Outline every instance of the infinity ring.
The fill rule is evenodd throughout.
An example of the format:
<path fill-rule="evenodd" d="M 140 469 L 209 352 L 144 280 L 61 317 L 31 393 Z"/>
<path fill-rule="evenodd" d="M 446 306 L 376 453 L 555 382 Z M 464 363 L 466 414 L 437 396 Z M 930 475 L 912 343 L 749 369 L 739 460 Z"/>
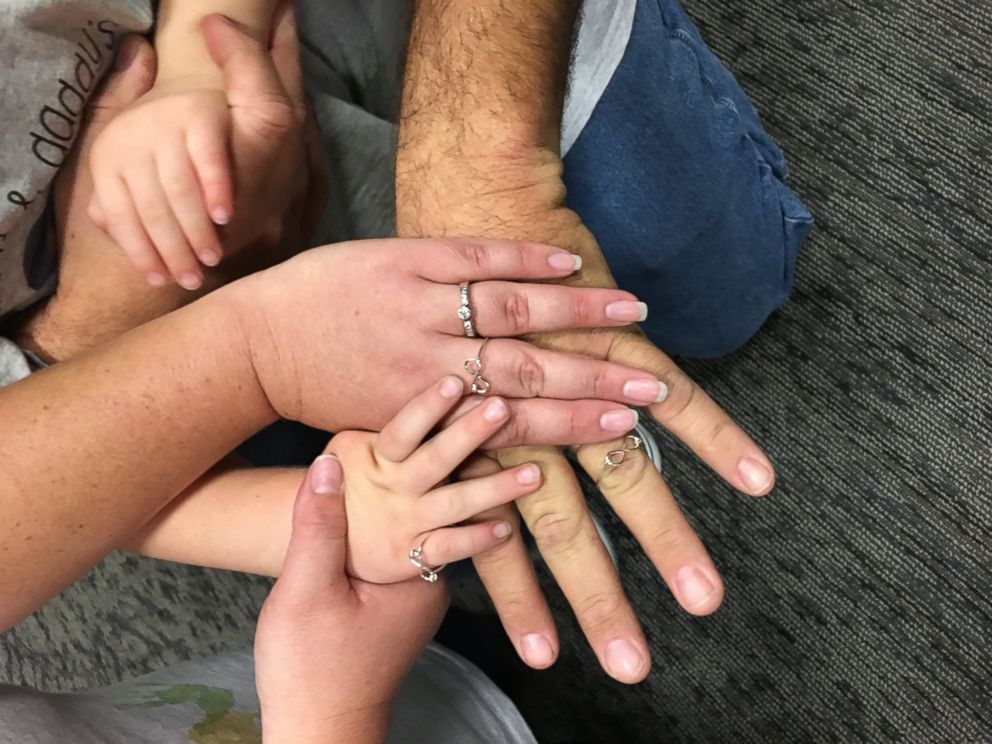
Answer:
<path fill-rule="evenodd" d="M 428 583 L 434 584 L 438 582 L 441 572 L 447 564 L 442 564 L 438 566 L 429 566 L 423 562 L 422 556 L 425 542 L 409 551 L 409 560 L 419 571 L 419 575 L 421 579 Z"/>
<path fill-rule="evenodd" d="M 457 312 L 458 319 L 462 321 L 465 335 L 470 338 L 476 337 L 476 334 L 473 321 L 473 314 L 470 299 L 470 286 L 469 282 L 463 282 L 459 284 L 460 300 L 460 305 Z"/>
<path fill-rule="evenodd" d="M 490 339 L 485 339 L 477 355 L 470 359 L 465 361 L 464 366 L 465 371 L 472 377 L 471 388 L 472 394 L 483 396 L 489 392 L 492 386 L 490 381 L 483 374 L 483 367 L 482 354 Z"/>

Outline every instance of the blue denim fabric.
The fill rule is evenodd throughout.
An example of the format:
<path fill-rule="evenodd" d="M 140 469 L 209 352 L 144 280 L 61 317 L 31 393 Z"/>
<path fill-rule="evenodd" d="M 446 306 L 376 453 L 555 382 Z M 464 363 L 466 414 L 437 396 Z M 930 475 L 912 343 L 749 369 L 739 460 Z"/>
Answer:
<path fill-rule="evenodd" d="M 588 123 L 564 161 L 569 204 L 596 235 L 619 285 L 649 304 L 651 314 L 642 327 L 651 339 L 668 353 L 700 357 L 725 355 L 744 344 L 787 298 L 792 285 L 796 257 L 813 223 L 809 212 L 785 184 L 788 173 L 782 152 L 763 130 L 758 115 L 735 80 L 708 49 L 690 19 L 675 0 L 638 0 L 630 43 L 619 66 Z"/>

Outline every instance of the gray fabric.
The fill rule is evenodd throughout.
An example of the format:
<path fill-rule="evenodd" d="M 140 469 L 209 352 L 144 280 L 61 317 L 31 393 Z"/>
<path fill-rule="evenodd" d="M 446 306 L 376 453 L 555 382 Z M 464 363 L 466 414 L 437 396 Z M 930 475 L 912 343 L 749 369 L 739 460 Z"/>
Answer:
<path fill-rule="evenodd" d="M 106 744 L 111 741 L 132 744 L 174 744 L 234 742 L 261 744 L 259 704 L 255 687 L 253 658 L 242 652 L 188 662 L 127 682 L 83 693 L 53 694 L 0 686 L 0 744 L 53 744 L 60 741 L 75 744 Z M 418 658 L 393 707 L 388 744 L 535 744 L 534 738 L 507 698 L 475 666 L 436 644 L 429 645 Z"/>
<path fill-rule="evenodd" d="M 11 384 L 28 376 L 31 372 L 31 367 L 28 360 L 20 348 L 10 340 L 0 337 L 0 387 Z"/>
<path fill-rule="evenodd" d="M 121 33 L 147 31 L 152 21 L 150 0 L 5 0 L 0 20 L 0 86 L 3 104 L 0 108 L 0 316 L 29 303 L 52 288 L 51 275 L 54 254 L 45 255 L 46 244 L 43 220 L 49 185 L 75 139 L 85 104 L 112 60 L 115 40 Z"/>

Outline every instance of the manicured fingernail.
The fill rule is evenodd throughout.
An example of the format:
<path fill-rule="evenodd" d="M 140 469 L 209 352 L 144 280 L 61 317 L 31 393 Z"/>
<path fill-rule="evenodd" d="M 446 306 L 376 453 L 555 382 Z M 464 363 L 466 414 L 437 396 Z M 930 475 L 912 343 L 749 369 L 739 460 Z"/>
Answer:
<path fill-rule="evenodd" d="M 544 668 L 550 665 L 554 660 L 554 651 L 550 642 L 545 636 L 537 634 L 526 634 L 521 639 L 521 652 L 524 659 L 528 665 L 538 668 Z"/>
<path fill-rule="evenodd" d="M 691 610 L 702 606 L 708 602 L 717 590 L 717 588 L 705 573 L 695 566 L 683 566 L 675 573 L 675 580 L 680 602 L 684 608 Z"/>
<path fill-rule="evenodd" d="M 218 207 L 212 211 L 211 216 L 214 223 L 218 225 L 227 225 L 231 218 L 231 214 L 227 209 Z"/>
<path fill-rule="evenodd" d="M 538 466 L 533 464 L 529 464 L 519 469 L 516 473 L 516 478 L 519 484 L 527 486 L 537 483 L 541 477 L 541 472 Z"/>
<path fill-rule="evenodd" d="M 504 539 L 509 536 L 512 530 L 508 522 L 500 522 L 493 527 L 493 535 L 498 539 Z"/>
<path fill-rule="evenodd" d="M 738 473 L 745 486 L 748 493 L 757 494 L 762 494 L 769 488 L 773 480 L 773 471 L 765 464 L 753 458 L 743 458 L 738 465 Z"/>
<path fill-rule="evenodd" d="M 506 403 L 502 399 L 496 398 L 485 404 L 485 408 L 483 414 L 484 419 L 488 422 L 493 423 L 503 420 L 508 414 L 508 408 Z"/>
<path fill-rule="evenodd" d="M 332 455 L 321 455 L 312 464 L 310 472 L 311 486 L 315 494 L 326 495 L 339 492 L 341 487 L 341 477 L 342 473 L 338 459 Z"/>
<path fill-rule="evenodd" d="M 184 288 L 188 290 L 198 290 L 202 284 L 202 278 L 195 274 L 187 273 L 181 275 L 178 280 L 178 283 Z"/>
<path fill-rule="evenodd" d="M 668 389 L 666 385 L 660 381 L 656 380 L 631 380 L 624 384 L 623 388 L 623 392 L 626 397 L 636 401 L 647 403 L 658 403 L 663 401 L 668 395 Z"/>
<path fill-rule="evenodd" d="M 553 253 L 548 259 L 548 262 L 551 267 L 557 270 L 566 271 L 577 271 L 581 269 L 582 265 L 582 257 L 578 255 L 565 252 Z"/>
<path fill-rule="evenodd" d="M 608 673 L 617 680 L 627 682 L 639 680 L 644 664 L 644 658 L 632 642 L 618 638 L 608 644 L 605 651 L 605 660 Z"/>
<path fill-rule="evenodd" d="M 208 266 L 217 266 L 220 262 L 221 258 L 220 254 L 212 250 L 204 250 L 199 255 L 201 262 Z"/>
<path fill-rule="evenodd" d="M 440 386 L 439 391 L 442 397 L 450 399 L 459 397 L 464 392 L 464 383 L 460 378 L 452 377 L 447 377 L 442 382 Z"/>
<path fill-rule="evenodd" d="M 162 274 L 153 272 L 147 275 L 147 280 L 150 285 L 154 287 L 161 287 L 165 285 L 167 281 L 166 277 Z"/>
<path fill-rule="evenodd" d="M 624 408 L 607 412 L 601 415 L 600 421 L 600 425 L 603 430 L 607 431 L 620 433 L 629 431 L 635 427 L 638 421 L 638 414 L 636 410 Z"/>
<path fill-rule="evenodd" d="M 648 315 L 648 308 L 645 302 L 627 301 L 619 301 L 608 304 L 605 308 L 605 314 L 607 318 L 616 321 L 637 322 L 644 321 Z"/>

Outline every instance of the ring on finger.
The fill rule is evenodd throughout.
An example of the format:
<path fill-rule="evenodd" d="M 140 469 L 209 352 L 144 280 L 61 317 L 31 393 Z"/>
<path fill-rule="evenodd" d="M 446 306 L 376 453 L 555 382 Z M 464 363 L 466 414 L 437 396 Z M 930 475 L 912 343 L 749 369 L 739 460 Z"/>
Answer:
<path fill-rule="evenodd" d="M 441 571 L 445 568 L 447 564 L 443 564 L 436 566 L 430 566 L 423 562 L 423 552 L 426 540 L 418 546 L 410 550 L 408 556 L 410 562 L 418 569 L 420 578 L 428 583 L 434 584 L 438 582 Z"/>
<path fill-rule="evenodd" d="M 471 386 L 471 393 L 477 395 L 484 396 L 490 391 L 492 386 L 490 381 L 483 376 L 483 366 L 482 355 L 490 339 L 485 339 L 482 344 L 477 355 L 470 359 L 465 361 L 464 366 L 465 371 L 472 377 Z"/>
<path fill-rule="evenodd" d="M 460 304 L 457 313 L 458 317 L 462 322 L 465 335 L 470 338 L 475 338 L 476 335 L 470 298 L 470 282 L 462 282 L 459 286 Z"/>

